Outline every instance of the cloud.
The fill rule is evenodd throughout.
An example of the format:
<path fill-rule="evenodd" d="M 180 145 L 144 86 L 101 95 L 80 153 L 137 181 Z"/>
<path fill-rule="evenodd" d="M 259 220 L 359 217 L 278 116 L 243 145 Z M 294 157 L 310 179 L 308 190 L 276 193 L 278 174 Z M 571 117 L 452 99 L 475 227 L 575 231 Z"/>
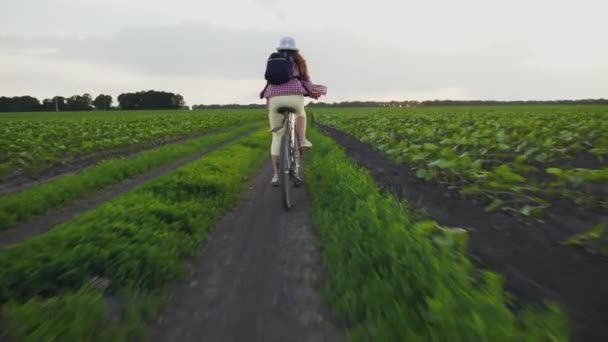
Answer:
<path fill-rule="evenodd" d="M 116 95 L 121 92 L 145 89 L 163 89 L 182 93 L 190 104 L 201 103 L 256 102 L 258 92 L 264 84 L 263 75 L 265 60 L 283 33 L 272 30 L 229 28 L 204 24 L 174 24 L 121 29 L 106 37 L 76 37 L 0 35 L 0 49 L 3 53 L 0 62 L 0 91 L 5 95 L 29 94 L 44 96 L 102 91 Z M 499 43 L 483 52 L 447 55 L 416 52 L 402 48 L 402 44 L 389 45 L 371 41 L 354 34 L 336 30 L 300 29 L 286 33 L 295 36 L 309 64 L 313 80 L 328 86 L 329 94 L 325 101 L 354 99 L 459 98 L 511 99 L 601 97 L 608 79 L 606 68 L 594 73 L 540 68 L 537 55 L 523 47 L 513 48 L 518 42 Z M 273 0 L 255 0 L 261 6 L 275 6 Z"/>
<path fill-rule="evenodd" d="M 287 14 L 278 6 L 279 2 L 276 0 L 250 0 L 255 4 L 260 6 L 266 11 L 271 12 L 275 19 L 279 22 L 286 25 L 288 24 L 287 20 L 288 18 Z"/>

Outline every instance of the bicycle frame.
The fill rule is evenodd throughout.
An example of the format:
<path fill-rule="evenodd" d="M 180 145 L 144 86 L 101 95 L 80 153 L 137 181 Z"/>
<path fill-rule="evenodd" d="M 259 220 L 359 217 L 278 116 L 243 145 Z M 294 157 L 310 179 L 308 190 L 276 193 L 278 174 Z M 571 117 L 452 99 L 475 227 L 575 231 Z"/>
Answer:
<path fill-rule="evenodd" d="M 298 136 L 296 131 L 295 114 L 287 111 L 280 113 L 285 117 L 282 125 L 271 130 L 271 132 L 281 133 L 281 149 L 278 168 L 279 172 L 280 186 L 282 191 L 283 203 L 286 210 L 291 209 L 291 181 L 296 187 L 301 184 L 302 180 L 301 169 L 301 152 L 299 144 Z"/>

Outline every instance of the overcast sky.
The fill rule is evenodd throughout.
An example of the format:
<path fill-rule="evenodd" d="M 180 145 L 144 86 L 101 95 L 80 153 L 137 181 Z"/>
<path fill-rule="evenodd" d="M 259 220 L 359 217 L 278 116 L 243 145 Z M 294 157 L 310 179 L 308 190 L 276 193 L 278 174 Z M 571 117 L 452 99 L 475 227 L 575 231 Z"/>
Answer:
<path fill-rule="evenodd" d="M 352 0 L 224 0 L 220 1 L 198 0 L 0 0 L 0 96 L 33 95 L 41 99 L 58 95 L 109 93 L 115 97 L 121 92 L 153 89 L 177 92 L 183 95 L 189 105 L 200 103 L 259 103 L 258 94 L 264 84 L 263 75 L 266 59 L 283 35 L 293 35 L 308 62 L 313 81 L 328 86 L 328 95 L 322 101 L 410 99 L 543 99 L 608 97 L 608 2 L 604 0 L 442 0 L 376 0 L 372 1 Z"/>

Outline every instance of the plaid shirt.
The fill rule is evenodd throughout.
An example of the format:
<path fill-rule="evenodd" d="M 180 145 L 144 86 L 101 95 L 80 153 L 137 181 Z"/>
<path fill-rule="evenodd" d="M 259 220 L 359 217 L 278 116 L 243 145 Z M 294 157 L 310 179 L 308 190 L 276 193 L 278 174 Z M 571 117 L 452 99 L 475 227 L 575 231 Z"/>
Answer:
<path fill-rule="evenodd" d="M 302 95 L 309 96 L 313 98 L 317 98 L 321 95 L 326 95 L 326 87 L 314 84 L 308 81 L 305 81 L 295 78 L 285 83 L 280 85 L 267 84 L 267 86 L 261 95 L 262 98 L 268 98 L 277 96 L 296 95 Z M 299 76 L 299 71 L 297 67 L 293 69 L 295 77 Z"/>
<path fill-rule="evenodd" d="M 285 83 L 280 85 L 267 84 L 269 85 L 264 92 L 263 97 L 268 98 L 277 96 L 294 95 L 307 95 L 308 93 L 302 84 L 303 82 L 296 78 L 295 78 Z"/>

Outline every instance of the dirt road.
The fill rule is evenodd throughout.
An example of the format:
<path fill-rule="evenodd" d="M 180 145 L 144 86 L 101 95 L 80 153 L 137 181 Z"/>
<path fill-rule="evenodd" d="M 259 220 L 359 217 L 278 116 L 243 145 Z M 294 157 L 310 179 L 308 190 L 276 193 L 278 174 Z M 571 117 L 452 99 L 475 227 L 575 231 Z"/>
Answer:
<path fill-rule="evenodd" d="M 185 282 L 176 288 L 171 302 L 156 326 L 151 330 L 151 339 L 155 341 L 266 341 L 339 341 L 345 339 L 321 299 L 315 287 L 322 272 L 321 258 L 316 243 L 316 237 L 312 228 L 305 187 L 295 190 L 294 206 L 291 212 L 285 212 L 280 205 L 280 189 L 270 187 L 271 165 L 267 164 L 254 179 L 242 203 L 217 224 L 200 254 L 189 266 L 191 274 Z"/>

